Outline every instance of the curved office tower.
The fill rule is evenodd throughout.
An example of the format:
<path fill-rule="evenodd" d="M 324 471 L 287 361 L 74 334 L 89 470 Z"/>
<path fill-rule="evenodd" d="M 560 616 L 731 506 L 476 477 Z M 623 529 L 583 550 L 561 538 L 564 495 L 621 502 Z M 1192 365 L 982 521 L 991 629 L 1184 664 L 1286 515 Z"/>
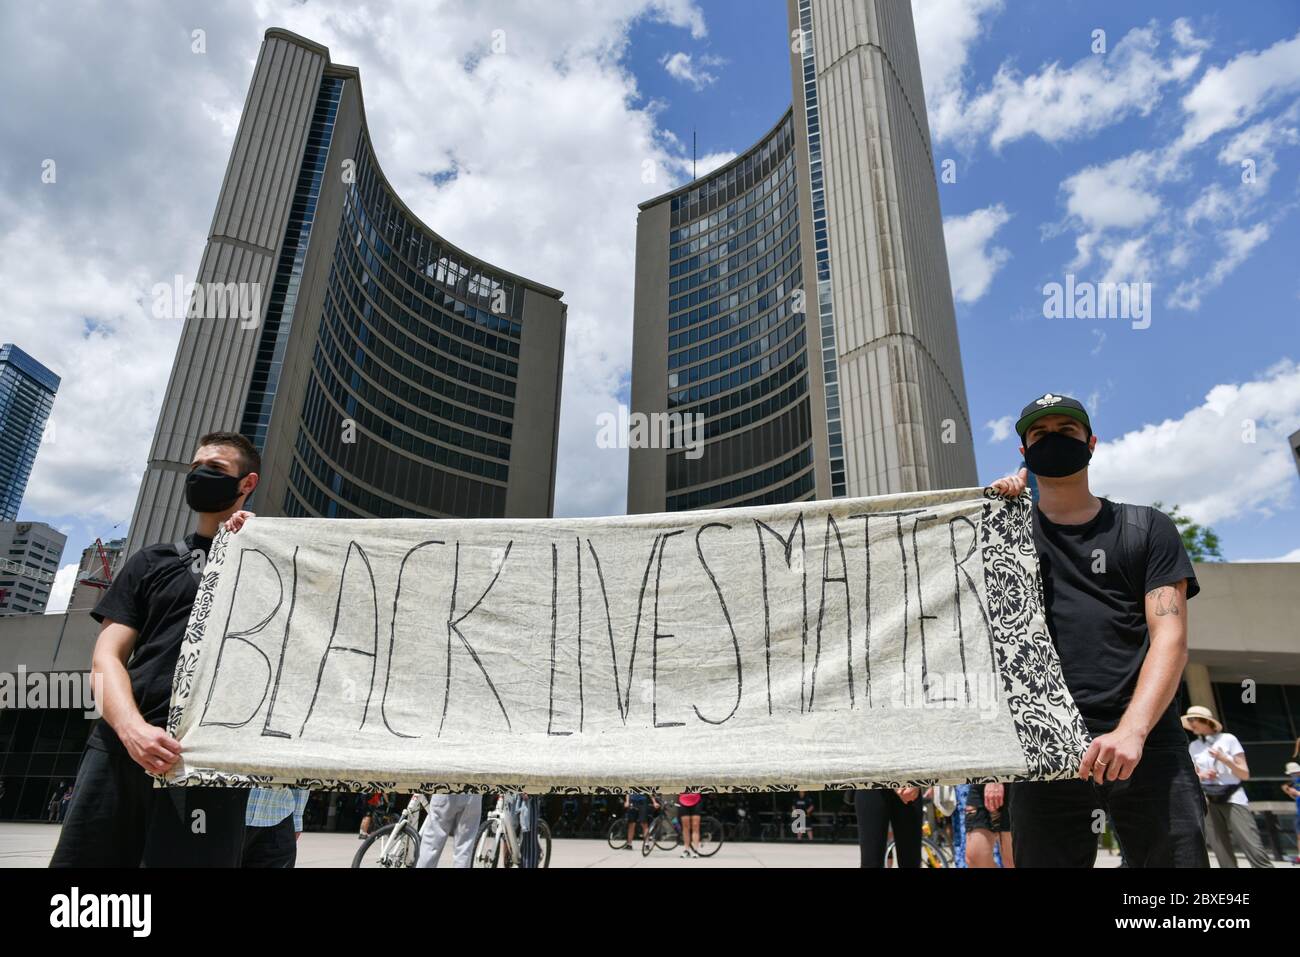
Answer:
<path fill-rule="evenodd" d="M 724 507 L 976 485 L 975 461 L 917 51 L 909 5 L 898 0 L 788 0 L 794 106 L 751 150 L 707 176 L 643 204 L 638 218 L 632 411 L 659 420 L 670 442 L 632 448 L 629 465 L 628 512 Z"/>
<path fill-rule="evenodd" d="M 331 63 L 326 47 L 274 28 L 265 34 L 198 276 L 200 287 L 235 289 L 247 309 L 214 309 L 214 295 L 187 317 L 131 527 L 128 552 L 150 542 L 177 540 L 193 525 L 182 488 L 196 441 L 204 432 L 234 429 L 252 438 L 264 457 L 254 508 L 262 515 L 337 517 L 545 517 L 552 513 L 566 308 L 559 292 L 482 261 L 446 242 L 408 209 L 385 179 L 370 143 L 357 69 Z"/>

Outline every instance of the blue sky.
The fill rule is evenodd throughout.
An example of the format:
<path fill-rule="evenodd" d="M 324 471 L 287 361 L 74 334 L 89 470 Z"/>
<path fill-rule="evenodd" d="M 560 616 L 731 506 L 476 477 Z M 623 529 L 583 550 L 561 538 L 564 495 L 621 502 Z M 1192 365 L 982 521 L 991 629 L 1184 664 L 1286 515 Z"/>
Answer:
<path fill-rule="evenodd" d="M 0 82 L 24 92 L 0 117 L 0 148 L 13 161 L 0 170 L 0 341 L 14 341 L 63 376 L 52 439 L 41 448 L 20 517 L 51 522 L 69 535 L 63 574 L 95 536 L 120 536 L 130 518 L 179 335 L 179 323 L 152 318 L 149 289 L 195 273 L 263 31 L 284 26 L 329 46 L 334 60 L 361 69 L 368 121 L 385 172 L 409 206 L 439 233 L 495 263 L 565 291 L 569 314 L 556 507 L 560 515 L 617 514 L 625 508 L 626 452 L 597 446 L 598 422 L 628 396 L 636 204 L 689 179 L 692 129 L 706 169 L 749 147 L 791 102 L 786 4 L 773 0 L 399 1 L 360 8 L 348 0 L 140 3 L 126 19 L 89 0 L 73 16 L 45 5 L 8 5 L 0 14 Z M 936 163 L 955 163 L 956 181 L 939 185 L 980 479 L 988 482 L 1019 464 L 1007 419 L 1044 390 L 1074 394 L 1090 406 L 1101 443 L 1093 464 L 1094 489 L 1126 501 L 1175 503 L 1219 531 L 1229 560 L 1300 559 L 1300 484 L 1284 438 L 1300 427 L 1300 273 L 1295 266 L 1300 237 L 1300 11 L 1292 0 L 1268 0 L 1225 10 L 1208 3 L 1020 2 L 1005 0 L 916 0 L 913 6 Z M 1043 287 L 1071 273 L 1082 281 L 1150 282 L 1153 302 L 1149 329 L 1121 320 L 1043 318 Z M 58 161 L 58 183 L 41 182 L 43 160 Z M 1242 157 L 1254 163 L 1254 183 L 1243 183 Z M 1095 30 L 1105 31 L 1105 53 L 1092 52 Z M 648 161 L 660 174 L 652 185 L 641 179 Z M 487 55 L 498 31 L 506 46 Z"/>

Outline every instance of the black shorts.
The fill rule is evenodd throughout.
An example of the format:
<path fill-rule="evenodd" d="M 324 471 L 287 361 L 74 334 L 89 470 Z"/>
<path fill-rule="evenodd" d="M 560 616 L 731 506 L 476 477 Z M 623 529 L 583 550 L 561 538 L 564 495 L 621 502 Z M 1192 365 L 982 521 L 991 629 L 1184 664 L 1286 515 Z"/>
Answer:
<path fill-rule="evenodd" d="M 697 817 L 701 815 L 703 802 L 702 800 L 693 805 L 689 806 L 678 804 L 678 818 L 692 816 Z"/>
<path fill-rule="evenodd" d="M 635 804 L 628 806 L 625 810 L 625 816 L 627 823 L 646 823 L 648 819 L 649 806 L 647 802 L 639 805 Z"/>
<path fill-rule="evenodd" d="M 154 789 L 152 778 L 124 753 L 106 751 L 91 744 L 84 751 L 76 779 L 75 792 L 49 866 L 55 867 L 239 867 L 242 859 L 248 789 L 205 787 L 174 787 Z M 203 828 L 194 827 L 201 819 Z"/>
<path fill-rule="evenodd" d="M 966 801 L 965 816 L 965 830 L 970 831 L 982 829 L 998 833 L 1011 833 L 1011 818 L 1010 803 L 1012 787 L 1004 784 L 1004 801 L 996 813 L 986 807 L 983 794 L 984 785 L 970 785 Z"/>

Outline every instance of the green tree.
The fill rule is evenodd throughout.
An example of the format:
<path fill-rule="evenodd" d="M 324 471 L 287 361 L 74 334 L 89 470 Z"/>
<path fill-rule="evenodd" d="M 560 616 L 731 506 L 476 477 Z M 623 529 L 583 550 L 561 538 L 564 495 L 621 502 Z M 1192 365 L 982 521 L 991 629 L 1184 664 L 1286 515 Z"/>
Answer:
<path fill-rule="evenodd" d="M 1219 538 L 1212 528 L 1200 525 L 1187 516 L 1181 513 L 1179 506 L 1175 505 L 1167 509 L 1158 501 L 1153 503 L 1153 507 L 1165 512 L 1173 521 L 1178 529 L 1185 547 L 1191 559 L 1197 562 L 1222 561 Z"/>

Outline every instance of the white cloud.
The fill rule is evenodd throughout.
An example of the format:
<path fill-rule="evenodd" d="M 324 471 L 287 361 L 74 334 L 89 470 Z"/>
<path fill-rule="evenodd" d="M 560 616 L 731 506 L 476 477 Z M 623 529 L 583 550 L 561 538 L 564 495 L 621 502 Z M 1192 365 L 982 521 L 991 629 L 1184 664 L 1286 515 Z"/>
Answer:
<path fill-rule="evenodd" d="M 1148 503 L 1158 500 L 1179 507 L 1194 520 L 1203 524 L 1225 521 L 1252 514 L 1265 515 L 1294 506 L 1296 477 L 1287 437 L 1300 427 L 1300 363 L 1286 358 L 1251 381 L 1213 386 L 1202 403 L 1178 417 L 1147 425 L 1114 439 L 1105 439 L 1104 422 L 1094 423 L 1102 437 L 1090 469 L 1090 486 L 1121 501 Z"/>
<path fill-rule="evenodd" d="M 723 59 L 713 56 L 705 56 L 695 59 L 688 53 L 680 51 L 672 54 L 665 54 L 660 62 L 670 76 L 693 87 L 697 91 L 701 90 L 717 81 L 718 75 L 710 71 L 724 63 Z"/>
<path fill-rule="evenodd" d="M 67 608 L 76 580 L 79 564 L 75 562 L 60 567 L 57 571 L 45 612 L 47 614 L 61 613 Z"/>
<path fill-rule="evenodd" d="M 1009 259 L 1011 254 L 1006 248 L 989 245 L 998 231 L 1012 217 L 1001 203 L 963 215 L 945 218 L 943 224 L 954 298 L 959 302 L 972 303 L 982 297 L 989 288 L 996 273 Z"/>
<path fill-rule="evenodd" d="M 330 46 L 333 61 L 360 67 L 372 139 L 385 172 L 410 208 L 448 240 L 507 269 L 564 290 L 569 312 L 556 508 L 560 514 L 616 514 L 625 508 L 626 452 L 596 448 L 595 421 L 627 390 L 636 205 L 689 176 L 689 153 L 665 137 L 624 60 L 631 25 L 641 18 L 658 18 L 701 38 L 707 33 L 700 7 L 690 0 L 608 0 L 584 5 L 582 17 L 557 17 L 549 6 L 517 0 L 431 4 L 411 0 L 372 8 L 336 0 L 307 4 L 270 0 L 256 5 L 214 6 L 197 19 L 184 5 L 162 5 L 145 18 L 72 17 L 40 5 L 11 7 L 0 35 L 0 81 L 25 93 L 0 112 L 0 295 L 5 341 L 13 340 L 64 377 L 54 410 L 56 438 L 39 452 L 25 504 L 52 520 L 93 517 L 122 522 L 130 517 L 175 351 L 179 325 L 149 318 L 149 289 L 179 274 L 189 280 L 198 263 L 263 31 L 280 25 Z M 39 164 L 48 156 L 58 160 L 58 183 L 42 185 Z M 207 30 L 207 54 L 191 53 L 190 30 Z M 426 174 L 454 165 L 460 174 L 439 185 Z M 491 53 L 495 30 L 503 30 L 504 52 Z"/>
<path fill-rule="evenodd" d="M 1220 254 L 1208 272 L 1179 284 L 1169 299 L 1169 305 L 1193 311 L 1199 309 L 1203 295 L 1222 284 L 1226 277 L 1245 261 L 1253 250 L 1269 238 L 1270 232 L 1268 224 L 1261 222 L 1248 229 L 1229 228 L 1219 232 Z"/>
<path fill-rule="evenodd" d="M 1188 115 L 1181 140 L 1187 147 L 1200 144 L 1219 132 L 1238 126 L 1260 111 L 1279 95 L 1300 90 L 1300 32 L 1294 38 L 1277 42 L 1263 51 L 1252 51 L 1240 54 L 1223 66 L 1210 67 L 1182 101 L 1182 106 Z"/>
<path fill-rule="evenodd" d="M 1066 197 L 1067 212 L 1078 219 L 1088 230 L 1098 232 L 1110 228 L 1131 229 L 1147 223 L 1161 211 L 1161 200 L 1150 187 L 1154 158 L 1150 152 L 1138 151 L 1100 165 L 1086 167 L 1066 179 L 1060 186 Z"/>
<path fill-rule="evenodd" d="M 929 0 L 913 5 L 913 16 L 929 120 L 937 142 L 952 137 L 963 125 L 964 101 L 963 82 L 970 51 L 980 38 L 984 20 L 993 18 L 1003 8 L 1002 0 Z"/>
<path fill-rule="evenodd" d="M 1185 210 L 1183 220 L 1189 228 L 1204 220 L 1219 222 L 1231 217 L 1239 207 L 1232 196 L 1218 183 L 1210 183 Z"/>
<path fill-rule="evenodd" d="M 1004 441 L 1012 435 L 1016 416 L 1008 415 L 1000 418 L 986 422 L 985 427 L 989 429 L 991 434 L 988 442 L 993 443 Z"/>
<path fill-rule="evenodd" d="M 1267 189 L 1270 179 L 1277 169 L 1276 151 L 1286 146 L 1293 146 L 1300 143 L 1300 130 L 1293 126 L 1288 125 L 1288 121 L 1294 121 L 1300 109 L 1299 99 L 1287 113 L 1252 125 L 1236 135 L 1223 146 L 1218 155 L 1219 163 L 1239 169 L 1245 175 L 1242 163 L 1248 163 L 1253 169 L 1255 183 L 1242 183 L 1263 191 Z"/>
<path fill-rule="evenodd" d="M 1209 47 L 1209 42 L 1196 36 L 1190 22 L 1185 18 L 1178 18 L 1171 26 L 1171 33 L 1176 43 L 1183 49 L 1195 51 L 1202 51 Z"/>
<path fill-rule="evenodd" d="M 972 96 L 954 95 L 950 72 L 948 89 L 934 105 L 939 111 L 935 126 L 937 138 L 967 139 L 987 135 L 993 149 L 1033 135 L 1053 144 L 1077 139 L 1114 125 L 1133 115 L 1148 116 L 1160 101 L 1165 86 L 1185 82 L 1199 66 L 1201 49 L 1185 20 L 1178 21 L 1172 30 L 1178 50 L 1162 58 L 1157 24 L 1132 29 L 1105 54 L 1088 54 L 1067 68 L 1055 62 L 1043 66 L 1039 71 L 1024 77 L 1011 63 L 1002 63 L 989 86 Z"/>

